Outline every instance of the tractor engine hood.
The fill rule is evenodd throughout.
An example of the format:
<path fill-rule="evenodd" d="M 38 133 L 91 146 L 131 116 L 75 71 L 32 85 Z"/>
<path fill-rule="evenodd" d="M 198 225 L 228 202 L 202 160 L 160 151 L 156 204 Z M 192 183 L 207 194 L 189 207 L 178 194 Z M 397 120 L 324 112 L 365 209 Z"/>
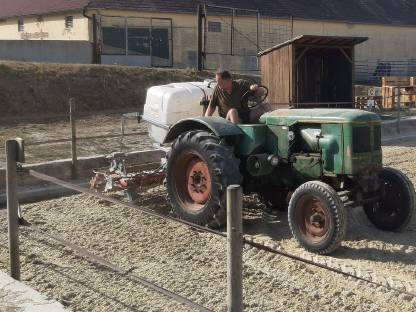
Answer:
<path fill-rule="evenodd" d="M 369 124 L 380 123 L 381 121 L 377 114 L 356 109 L 326 109 L 321 108 L 317 109 L 280 109 L 261 115 L 260 122 L 268 125 L 291 126 L 297 123 L 315 123 L 324 124 L 331 123 L 364 124 Z"/>

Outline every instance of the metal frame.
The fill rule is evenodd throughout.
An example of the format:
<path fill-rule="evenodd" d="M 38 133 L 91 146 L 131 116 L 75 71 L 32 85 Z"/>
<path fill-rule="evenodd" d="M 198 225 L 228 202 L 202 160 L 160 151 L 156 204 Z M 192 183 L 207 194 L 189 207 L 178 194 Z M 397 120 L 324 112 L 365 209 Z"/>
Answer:
<path fill-rule="evenodd" d="M 117 18 L 124 19 L 125 44 L 125 54 L 117 53 L 103 53 L 102 48 L 100 52 L 100 58 L 102 55 L 123 56 L 129 56 L 128 47 L 128 19 L 142 19 L 149 20 L 150 24 L 148 28 L 149 29 L 150 43 L 150 54 L 148 55 L 150 58 L 150 67 L 173 67 L 174 58 L 173 55 L 173 25 L 172 18 L 160 18 L 152 17 L 130 16 L 122 17 L 124 16 L 103 15 L 101 13 L 99 16 L 100 39 L 101 47 L 103 44 L 103 36 L 102 17 L 106 18 Z M 170 57 L 169 58 L 169 63 L 167 66 L 159 65 L 155 66 L 153 62 L 152 47 L 152 43 L 153 39 L 152 34 L 153 24 L 153 20 L 160 20 L 169 21 L 170 25 L 166 28 L 171 32 L 168 32 L 168 42 L 170 47 L 169 50 Z"/>
<path fill-rule="evenodd" d="M 416 76 L 416 59 L 411 59 L 400 61 L 401 60 L 381 59 L 369 59 L 361 60 L 355 60 L 355 81 L 357 82 L 366 83 L 371 82 L 373 83 L 380 82 L 383 76 Z M 385 72 L 376 75 L 376 68 L 382 63 L 389 64 L 391 68 L 389 73 Z"/>
<path fill-rule="evenodd" d="M 203 4 L 203 10 L 202 17 L 204 20 L 204 27 L 203 31 L 204 35 L 201 54 L 203 55 L 205 60 L 207 55 L 239 56 L 257 56 L 257 54 L 260 51 L 259 40 L 260 12 L 258 10 L 248 9 L 242 9 L 231 7 L 223 6 L 211 5 Z M 231 15 L 227 14 L 222 14 L 227 16 L 231 16 L 230 31 L 230 53 L 207 52 L 207 23 L 208 19 L 207 8 L 214 8 L 226 10 L 231 10 Z M 249 12 L 256 13 L 256 42 L 252 43 L 256 46 L 257 50 L 256 54 L 235 54 L 234 43 L 235 40 L 234 35 L 235 30 L 234 21 L 236 15 L 236 11 Z M 248 71 L 259 71 L 258 70 L 245 70 Z M 198 9 L 198 15 L 201 14 Z M 257 61 L 257 69 L 259 65 Z M 205 69 L 209 69 L 204 66 L 203 67 Z"/>

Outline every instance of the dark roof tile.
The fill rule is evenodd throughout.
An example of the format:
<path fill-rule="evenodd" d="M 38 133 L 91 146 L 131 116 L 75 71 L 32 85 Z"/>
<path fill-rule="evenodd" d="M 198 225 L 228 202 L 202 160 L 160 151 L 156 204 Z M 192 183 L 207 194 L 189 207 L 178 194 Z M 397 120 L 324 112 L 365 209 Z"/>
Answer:
<path fill-rule="evenodd" d="M 195 13 L 198 3 L 250 9 L 258 9 L 263 16 L 282 17 L 293 16 L 300 19 L 344 21 L 354 23 L 370 23 L 416 25 L 415 15 L 416 9 L 416 0 L 296 0 L 175 0 L 59 0 L 1 0 L 0 18 L 13 16 L 34 15 L 76 9 L 81 9 L 89 3 L 89 7 L 94 8 L 131 9 L 150 11 Z"/>
<path fill-rule="evenodd" d="M 415 15 L 416 9 L 416 0 L 308 0 L 197 0 L 180 0 L 176 1 L 168 0 L 91 0 L 91 6 L 101 8 L 118 8 L 135 9 L 170 12 L 186 12 L 191 13 L 195 12 L 198 3 L 250 9 L 258 9 L 262 15 L 276 17 L 288 17 L 293 15 L 295 18 L 319 20 L 331 20 L 361 23 L 370 23 L 393 24 L 416 25 Z"/>

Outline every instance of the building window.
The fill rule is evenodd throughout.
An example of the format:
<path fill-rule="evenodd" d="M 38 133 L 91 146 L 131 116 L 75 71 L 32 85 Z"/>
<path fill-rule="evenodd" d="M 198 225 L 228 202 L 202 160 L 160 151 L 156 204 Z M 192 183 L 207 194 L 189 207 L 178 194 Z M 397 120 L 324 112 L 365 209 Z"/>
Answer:
<path fill-rule="evenodd" d="M 125 27 L 112 26 L 114 27 L 102 27 L 103 45 L 103 54 L 112 55 L 126 55 L 126 31 Z"/>
<path fill-rule="evenodd" d="M 214 22 L 208 21 L 208 31 L 211 32 L 221 32 L 221 22 Z"/>
<path fill-rule="evenodd" d="M 23 32 L 24 30 L 24 22 L 23 18 L 19 18 L 18 21 L 18 30 L 19 32 Z"/>
<path fill-rule="evenodd" d="M 73 16 L 66 16 L 65 19 L 65 27 L 66 29 L 71 28 L 73 28 Z"/>

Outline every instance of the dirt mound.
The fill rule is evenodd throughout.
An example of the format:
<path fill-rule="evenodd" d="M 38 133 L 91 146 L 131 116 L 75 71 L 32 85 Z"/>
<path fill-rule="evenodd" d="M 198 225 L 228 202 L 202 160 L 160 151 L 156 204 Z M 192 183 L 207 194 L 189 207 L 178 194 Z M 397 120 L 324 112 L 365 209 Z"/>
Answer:
<path fill-rule="evenodd" d="M 111 110 L 122 111 L 141 110 L 145 100 L 146 90 L 151 86 L 177 82 L 202 80 L 214 76 L 209 72 L 199 72 L 192 70 L 163 69 L 117 66 L 97 65 L 75 65 L 8 62 L 0 62 L 0 117 L 31 116 L 42 117 L 48 115 L 68 113 L 68 101 L 71 96 L 76 100 L 78 111 L 94 111 Z"/>

